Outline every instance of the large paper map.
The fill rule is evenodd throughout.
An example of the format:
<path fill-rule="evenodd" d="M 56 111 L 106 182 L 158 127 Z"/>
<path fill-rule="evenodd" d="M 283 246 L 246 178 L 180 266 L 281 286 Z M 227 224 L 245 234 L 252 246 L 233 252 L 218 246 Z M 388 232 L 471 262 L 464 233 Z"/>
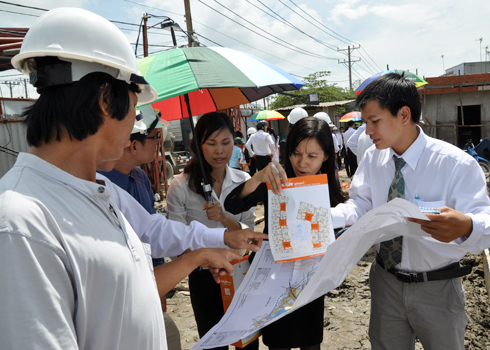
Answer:
<path fill-rule="evenodd" d="M 281 262 L 297 260 L 324 254 L 329 244 L 334 241 L 334 235 L 330 217 L 330 204 L 328 186 L 328 179 L 326 175 L 309 176 L 289 179 L 289 186 L 284 186 L 281 195 L 276 195 L 269 189 L 268 198 L 269 214 L 268 229 L 272 252 L 276 262 Z"/>
<path fill-rule="evenodd" d="M 206 349 L 229 345 L 253 333 L 324 294 L 340 285 L 349 272 L 372 245 L 401 235 L 436 241 L 425 233 L 415 224 L 407 222 L 406 217 L 412 217 L 428 220 L 415 205 L 399 197 L 390 202 L 372 210 L 364 216 L 338 239 L 330 244 L 325 255 L 278 264 L 274 262 L 269 242 L 263 243 L 242 283 L 236 292 L 230 306 L 220 322 L 215 325 L 192 349 Z"/>

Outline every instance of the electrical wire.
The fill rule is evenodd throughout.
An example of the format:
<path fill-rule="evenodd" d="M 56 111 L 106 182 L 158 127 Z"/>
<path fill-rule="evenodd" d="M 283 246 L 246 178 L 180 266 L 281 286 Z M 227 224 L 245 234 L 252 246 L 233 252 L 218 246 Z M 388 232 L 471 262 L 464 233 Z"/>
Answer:
<path fill-rule="evenodd" d="M 294 25 L 284 18 L 277 13 L 272 9 L 266 5 L 260 0 L 256 0 L 279 18 L 277 18 L 276 19 L 301 33 L 317 42 L 326 47 L 336 52 L 337 52 L 336 47 L 327 43 L 324 42 L 308 34 Z M 252 5 L 255 7 L 273 18 L 275 18 L 275 17 L 271 15 L 262 9 L 253 4 Z M 251 3 L 250 0 L 246 0 L 247 2 Z"/>
<path fill-rule="evenodd" d="M 201 0 L 197 0 L 201 3 L 212 10 L 248 30 L 256 34 L 265 39 L 275 43 L 281 46 L 291 50 L 311 57 L 318 58 L 333 60 L 337 60 L 337 58 L 334 58 L 312 53 L 308 51 L 294 45 L 287 43 L 283 40 L 269 33 L 261 28 L 257 27 L 259 29 L 264 33 L 266 33 L 272 37 L 277 39 L 283 43 L 278 42 L 274 40 L 264 36 L 264 35 L 234 20 L 228 16 L 220 12 L 207 4 L 206 4 Z M 238 17 L 242 19 L 247 22 L 249 22 L 241 16 L 229 9 L 225 6 L 220 3 L 216 0 L 213 0 L 217 3 L 228 10 Z M 289 47 L 283 44 L 291 46 Z"/>
<path fill-rule="evenodd" d="M 48 11 L 50 10 L 46 9 L 35 7 L 23 5 L 9 2 L 4 1 L 0 1 L 0 3 L 1 3 L 14 6 L 25 8 L 37 10 L 44 11 Z"/>

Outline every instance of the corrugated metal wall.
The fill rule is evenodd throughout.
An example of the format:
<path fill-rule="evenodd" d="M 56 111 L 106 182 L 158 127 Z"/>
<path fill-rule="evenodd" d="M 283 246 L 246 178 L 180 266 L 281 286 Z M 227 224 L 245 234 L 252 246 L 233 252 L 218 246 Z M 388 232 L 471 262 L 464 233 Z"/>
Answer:
<path fill-rule="evenodd" d="M 32 104 L 36 100 L 16 99 L 1 99 L 1 109 L 2 113 L 0 121 L 0 177 L 2 177 L 14 164 L 16 160 L 15 152 L 27 152 L 29 147 L 26 140 L 25 132 L 25 128 L 20 116 L 24 108 Z"/>
<path fill-rule="evenodd" d="M 0 124 L 0 145 L 9 149 L 19 152 L 25 152 L 28 150 L 28 146 L 25 135 L 25 128 L 23 122 L 15 122 L 7 121 L 6 123 L 2 122 Z M 11 152 L 7 152 L 0 148 L 0 177 L 2 176 L 12 167 L 16 160 L 16 158 Z"/>

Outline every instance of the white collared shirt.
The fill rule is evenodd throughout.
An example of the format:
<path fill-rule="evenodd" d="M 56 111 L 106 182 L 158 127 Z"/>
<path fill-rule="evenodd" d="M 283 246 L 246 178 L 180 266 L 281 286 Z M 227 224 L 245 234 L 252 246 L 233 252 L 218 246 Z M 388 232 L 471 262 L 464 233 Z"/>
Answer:
<path fill-rule="evenodd" d="M 450 243 L 444 243 L 431 238 L 427 240 L 404 237 L 401 263 L 397 265 L 398 269 L 421 272 L 437 269 L 459 260 L 468 252 L 475 254 L 490 246 L 490 201 L 488 196 L 485 178 L 478 163 L 470 156 L 451 144 L 426 136 L 419 127 L 420 135 L 401 156 L 407 163 L 401 170 L 405 181 L 405 199 L 419 206 L 430 207 L 438 207 L 447 206 L 471 217 L 473 221 L 473 231 L 468 239 L 460 238 Z M 353 179 L 349 194 L 350 200 L 331 209 L 335 227 L 350 226 L 368 211 L 387 202 L 389 187 L 394 177 L 395 167 L 392 157 L 394 152 L 391 148 L 382 150 L 371 147 L 366 151 Z"/>
<path fill-rule="evenodd" d="M 274 149 L 275 145 L 271 135 L 263 130 L 261 129 L 250 137 L 247 141 L 246 145 L 245 145 L 248 150 L 251 157 L 255 155 L 264 156 L 274 154 Z"/>
<path fill-rule="evenodd" d="M 221 228 L 209 228 L 202 224 L 196 221 L 192 221 L 188 225 L 178 221 L 168 220 L 162 214 L 151 214 L 137 201 L 126 191 L 115 185 L 106 177 L 97 172 L 97 179 L 104 181 L 106 185 L 110 190 L 111 197 L 124 215 L 142 241 L 151 245 L 152 258 L 157 258 L 175 256 L 182 254 L 187 248 L 191 249 L 220 247 L 224 246 L 223 236 L 225 229 Z"/>
<path fill-rule="evenodd" d="M 172 179 L 168 192 L 167 197 L 168 219 L 178 221 L 187 224 L 195 220 L 211 228 L 220 228 L 224 227 L 221 222 L 214 220 L 208 220 L 206 211 L 202 209 L 206 202 L 203 196 L 191 190 L 188 184 L 188 174 L 182 173 Z M 225 178 L 222 186 L 221 195 L 218 197 L 213 189 L 212 195 L 215 201 L 219 201 L 224 211 L 224 202 L 228 194 L 236 187 L 250 178 L 248 174 L 240 170 L 234 169 L 227 166 Z M 242 213 L 235 215 L 227 213 L 241 224 L 242 228 L 254 228 L 255 216 L 255 207 L 254 207 Z"/>

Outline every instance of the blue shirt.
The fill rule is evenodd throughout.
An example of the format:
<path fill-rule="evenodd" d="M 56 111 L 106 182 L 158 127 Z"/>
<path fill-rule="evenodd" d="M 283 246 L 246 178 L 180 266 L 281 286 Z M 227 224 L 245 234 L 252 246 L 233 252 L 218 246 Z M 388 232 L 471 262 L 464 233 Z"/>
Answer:
<path fill-rule="evenodd" d="M 110 179 L 114 183 L 129 193 L 151 214 L 157 213 L 154 207 L 154 195 L 148 178 L 145 172 L 140 167 L 136 167 L 131 170 L 130 175 L 123 174 L 114 169 L 108 172 L 102 171 L 97 171 L 100 173 Z"/>
<path fill-rule="evenodd" d="M 236 145 L 234 145 L 233 150 L 233 152 L 229 162 L 229 166 L 236 169 L 240 169 L 239 161 L 240 161 L 242 153 L 240 147 L 239 147 Z"/>

